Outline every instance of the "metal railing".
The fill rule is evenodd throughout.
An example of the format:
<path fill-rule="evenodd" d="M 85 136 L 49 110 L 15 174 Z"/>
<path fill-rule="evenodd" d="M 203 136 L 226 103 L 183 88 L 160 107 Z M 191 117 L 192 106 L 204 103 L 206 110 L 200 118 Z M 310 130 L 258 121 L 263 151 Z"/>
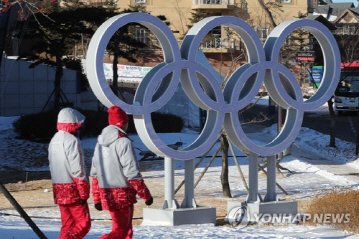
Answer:
<path fill-rule="evenodd" d="M 107 1 L 97 0 L 94 0 L 87 2 L 88 5 L 94 7 L 103 7 L 107 5 Z"/>
<path fill-rule="evenodd" d="M 234 5 L 234 1 L 236 0 L 193 0 L 193 5 Z"/>
<path fill-rule="evenodd" d="M 338 35 L 357 35 L 358 33 L 358 27 L 353 25 L 354 26 L 350 26 L 346 25 L 347 26 L 337 27 L 336 31 L 335 29 L 335 34 Z"/>
<path fill-rule="evenodd" d="M 219 37 L 215 37 L 208 41 L 204 42 L 201 43 L 200 48 L 203 49 L 236 49 L 236 40 L 231 38 L 228 42 L 228 39 L 222 40 L 223 39 Z M 183 41 L 184 40 L 177 40 L 179 46 L 181 46 Z"/>
<path fill-rule="evenodd" d="M 205 42 L 201 44 L 201 48 L 213 48 L 211 49 L 225 48 L 222 45 L 222 39 L 217 37 L 215 38 L 214 38 L 209 41 Z"/>

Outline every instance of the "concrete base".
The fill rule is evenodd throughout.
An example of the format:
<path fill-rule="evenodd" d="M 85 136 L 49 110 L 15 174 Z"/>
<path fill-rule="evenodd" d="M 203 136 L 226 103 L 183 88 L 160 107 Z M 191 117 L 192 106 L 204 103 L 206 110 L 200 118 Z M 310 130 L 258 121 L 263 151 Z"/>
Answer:
<path fill-rule="evenodd" d="M 274 201 L 272 202 L 265 202 L 251 203 L 247 203 L 247 207 L 248 217 L 248 221 L 253 222 L 257 222 L 260 217 L 260 215 L 268 214 L 273 215 L 282 215 L 287 216 L 293 218 L 297 215 L 298 212 L 297 207 L 297 202 L 295 201 Z M 237 207 L 244 206 L 247 202 L 229 201 L 228 200 L 227 207 L 227 215 L 233 208 Z"/>
<path fill-rule="evenodd" d="M 216 224 L 216 208 L 208 207 L 199 207 L 195 208 L 171 209 L 149 208 L 143 208 L 143 221 L 141 225 L 146 226 L 177 226 L 187 224 Z"/>

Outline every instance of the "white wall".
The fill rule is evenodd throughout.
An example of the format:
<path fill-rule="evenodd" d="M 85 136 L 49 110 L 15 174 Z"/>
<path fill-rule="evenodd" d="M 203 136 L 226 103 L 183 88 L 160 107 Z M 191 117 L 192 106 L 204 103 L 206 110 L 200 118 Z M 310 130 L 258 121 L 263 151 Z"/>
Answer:
<path fill-rule="evenodd" d="M 181 86 L 179 86 L 176 91 L 176 92 L 166 105 L 159 110 L 159 112 L 164 113 L 168 113 L 182 117 L 184 121 L 185 126 L 188 127 L 200 127 L 200 118 L 199 107 L 194 104 L 188 97 Z"/>
<path fill-rule="evenodd" d="M 40 65 L 34 68 L 29 69 L 30 62 L 18 61 L 14 59 L 9 59 L 3 58 L 0 71 L 0 116 L 15 116 L 23 114 L 39 113 L 45 105 L 54 88 L 55 69 L 46 65 Z M 77 72 L 73 70 L 65 69 L 61 84 L 61 88 L 70 102 L 72 102 L 74 107 L 80 107 L 80 85 L 77 81 Z M 45 110 L 53 108 L 53 96 Z"/>

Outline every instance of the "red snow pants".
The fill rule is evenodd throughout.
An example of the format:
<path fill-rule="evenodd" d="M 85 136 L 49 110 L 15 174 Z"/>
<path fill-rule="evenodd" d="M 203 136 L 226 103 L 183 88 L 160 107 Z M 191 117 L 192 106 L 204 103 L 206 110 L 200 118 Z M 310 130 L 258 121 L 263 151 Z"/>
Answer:
<path fill-rule="evenodd" d="M 99 238 L 101 239 L 131 239 L 133 234 L 132 227 L 132 221 L 134 209 L 134 205 L 127 207 L 121 209 L 109 210 L 112 220 L 112 229 L 110 233 Z"/>
<path fill-rule="evenodd" d="M 66 205 L 59 205 L 61 216 L 62 226 L 59 239 L 80 239 L 84 238 L 89 231 L 91 226 L 91 222 L 88 204 L 86 203 L 83 205 L 78 202 Z"/>

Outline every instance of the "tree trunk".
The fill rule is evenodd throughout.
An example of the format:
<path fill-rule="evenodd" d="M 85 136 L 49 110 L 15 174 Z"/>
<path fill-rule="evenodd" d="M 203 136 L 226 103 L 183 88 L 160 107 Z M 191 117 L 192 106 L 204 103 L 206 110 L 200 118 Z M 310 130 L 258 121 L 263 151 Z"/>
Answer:
<path fill-rule="evenodd" d="M 118 61 L 118 56 L 119 58 L 118 49 L 119 41 L 117 40 L 113 43 L 115 44 L 114 51 L 113 68 L 113 76 L 112 89 L 115 95 L 118 96 L 118 67 L 117 69 Z"/>
<path fill-rule="evenodd" d="M 328 106 L 330 114 L 331 123 L 330 124 L 330 140 L 329 147 L 336 147 L 335 140 L 335 123 L 336 125 L 335 113 L 333 107 L 333 100 L 332 102 L 333 97 L 331 97 L 328 101 Z"/>
<path fill-rule="evenodd" d="M 225 135 L 222 134 L 221 137 L 221 141 L 222 159 L 222 163 L 221 182 L 223 191 L 223 195 L 226 197 L 232 197 L 228 178 L 228 154 L 229 144 L 225 136 Z"/>
<path fill-rule="evenodd" d="M 273 16 L 270 10 L 265 4 L 263 0 L 258 0 L 258 2 L 261 7 L 264 11 L 264 12 L 267 17 L 272 28 L 275 28 L 277 25 L 274 20 Z"/>
<path fill-rule="evenodd" d="M 59 111 L 60 109 L 61 89 L 61 79 L 63 75 L 63 67 L 62 56 L 58 51 L 56 54 L 56 68 L 54 86 L 54 109 L 55 111 Z"/>

